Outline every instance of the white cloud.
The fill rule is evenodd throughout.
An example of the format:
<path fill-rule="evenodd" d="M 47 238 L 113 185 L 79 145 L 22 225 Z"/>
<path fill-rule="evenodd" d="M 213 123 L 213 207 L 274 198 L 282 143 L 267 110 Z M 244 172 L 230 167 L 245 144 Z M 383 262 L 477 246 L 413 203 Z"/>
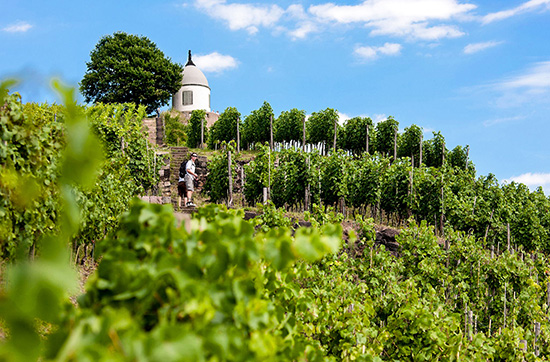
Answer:
<path fill-rule="evenodd" d="M 536 93 L 550 91 L 550 61 L 536 63 L 523 74 L 517 76 L 504 81 L 500 83 L 500 87 L 510 89 L 525 89 L 533 91 Z"/>
<path fill-rule="evenodd" d="M 429 40 L 434 40 L 447 37 L 457 37 L 465 34 L 454 26 L 446 25 L 440 25 L 430 26 L 430 22 L 448 21 L 465 15 L 477 7 L 472 4 L 462 4 L 454 0 L 367 0 L 358 5 L 336 5 L 332 3 L 311 6 L 308 11 L 321 21 L 345 24 L 360 23 L 372 29 L 371 35 L 382 35 L 405 36 L 418 39 Z"/>
<path fill-rule="evenodd" d="M 512 9 L 505 10 L 485 15 L 482 19 L 482 24 L 487 24 L 492 22 L 501 20 L 512 17 L 519 14 L 539 9 L 544 10 L 550 10 L 550 0 L 530 0 Z"/>
<path fill-rule="evenodd" d="M 354 52 L 359 58 L 366 60 L 373 60 L 377 58 L 381 55 L 395 56 L 400 54 L 402 47 L 400 44 L 392 43 L 386 43 L 380 47 L 369 46 L 357 47 Z"/>
<path fill-rule="evenodd" d="M 348 115 L 344 113 L 342 113 L 338 111 L 339 120 L 338 121 L 339 125 L 343 126 L 346 121 L 353 118 Z"/>
<path fill-rule="evenodd" d="M 501 40 L 500 42 L 494 41 L 487 41 L 489 42 L 485 42 L 468 44 L 463 50 L 465 54 L 471 54 L 476 53 L 483 50 L 497 46 L 503 43 Z"/>
<path fill-rule="evenodd" d="M 433 40 L 457 37 L 465 34 L 455 25 L 442 23 L 457 20 L 463 20 L 471 16 L 470 12 L 477 7 L 472 4 L 462 3 L 458 0 L 366 0 L 357 5 L 339 5 L 332 3 L 326 3 L 308 6 L 307 12 L 301 4 L 291 4 L 286 10 L 277 5 L 259 4 L 227 3 L 227 0 L 195 0 L 194 4 L 196 8 L 206 13 L 212 17 L 226 22 L 231 30 L 238 30 L 245 29 L 251 34 L 258 32 L 261 27 L 285 31 L 292 39 L 302 39 L 313 33 L 332 25 L 345 24 L 357 25 L 369 29 L 371 35 L 386 35 L 404 37 L 412 39 Z"/>
<path fill-rule="evenodd" d="M 18 21 L 20 22 L 14 23 L 16 24 L 9 25 L 3 28 L 2 27 L 2 31 L 12 33 L 22 33 L 26 32 L 31 29 L 34 26 L 26 22 Z"/>
<path fill-rule="evenodd" d="M 494 105 L 501 108 L 525 107 L 527 104 L 532 105 L 539 104 L 546 108 L 550 103 L 550 61 L 534 63 L 521 73 L 489 84 L 470 89 L 470 91 L 487 92 L 493 93 L 494 99 Z"/>
<path fill-rule="evenodd" d="M 429 20 L 448 20 L 462 13 L 466 13 L 477 7 L 475 5 L 467 4 L 460 4 L 453 0 L 367 0 L 358 5 L 336 5 L 332 3 L 328 3 L 320 5 L 311 6 L 309 11 L 318 17 L 342 23 L 363 22 L 367 22 L 392 19 L 411 23 L 428 21 Z"/>
<path fill-rule="evenodd" d="M 307 37 L 310 33 L 317 32 L 319 28 L 318 27 L 314 22 L 306 21 L 301 24 L 294 30 L 288 32 L 292 39 L 303 39 Z"/>
<path fill-rule="evenodd" d="M 202 10 L 212 17 L 226 21 L 231 30 L 236 30 L 245 29 L 250 34 L 254 34 L 258 31 L 260 26 L 267 27 L 274 27 L 284 13 L 283 9 L 276 5 L 266 5 L 236 4 L 238 3 L 229 4 L 224 0 L 196 0 L 195 5 L 198 9 Z"/>
<path fill-rule="evenodd" d="M 423 135 L 430 135 L 430 136 L 434 133 L 432 132 L 436 132 L 437 131 L 433 128 L 422 128 Z"/>
<path fill-rule="evenodd" d="M 484 121 L 483 124 L 485 127 L 489 127 L 495 125 L 505 123 L 522 120 L 526 119 L 526 116 L 516 116 L 512 117 L 506 117 L 493 119 Z"/>
<path fill-rule="evenodd" d="M 203 55 L 194 55 L 193 58 L 194 63 L 203 71 L 208 72 L 221 72 L 230 69 L 236 68 L 238 65 L 238 61 L 231 56 L 227 55 L 223 55 L 217 52 L 214 52 L 209 54 Z"/>
<path fill-rule="evenodd" d="M 292 21 L 296 21 L 295 25 L 294 30 L 285 30 L 293 40 L 300 39 L 304 39 L 311 33 L 319 31 L 319 24 L 312 19 L 305 11 L 302 5 L 294 4 L 289 6 L 285 12 L 285 16 L 288 16 L 286 20 Z"/>
<path fill-rule="evenodd" d="M 373 120 L 374 124 L 377 124 L 384 121 L 388 119 L 387 115 L 383 114 L 375 114 L 370 118 Z"/>
<path fill-rule="evenodd" d="M 508 180 L 504 180 L 507 182 L 513 181 L 518 183 L 522 183 L 529 187 L 532 190 L 536 189 L 540 186 L 542 186 L 544 190 L 550 190 L 550 173 L 526 173 L 521 175 L 512 177 Z"/>

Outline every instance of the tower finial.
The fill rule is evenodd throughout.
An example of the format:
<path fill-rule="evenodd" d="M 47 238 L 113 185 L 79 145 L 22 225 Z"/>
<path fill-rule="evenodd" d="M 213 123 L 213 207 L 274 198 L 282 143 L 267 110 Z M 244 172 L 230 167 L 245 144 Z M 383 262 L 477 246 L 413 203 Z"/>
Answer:
<path fill-rule="evenodd" d="M 186 65 L 186 66 L 191 65 L 195 66 L 193 65 L 195 65 L 192 60 L 191 57 L 191 50 L 189 50 L 188 53 L 188 61 Z"/>

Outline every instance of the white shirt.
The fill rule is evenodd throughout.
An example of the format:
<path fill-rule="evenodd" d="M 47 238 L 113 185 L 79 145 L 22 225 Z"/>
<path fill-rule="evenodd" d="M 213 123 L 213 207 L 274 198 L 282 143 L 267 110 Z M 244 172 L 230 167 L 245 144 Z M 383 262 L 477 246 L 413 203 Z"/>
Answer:
<path fill-rule="evenodd" d="M 187 163 L 186 166 L 186 175 L 189 175 L 189 178 L 190 176 L 192 181 L 194 178 L 194 176 L 188 172 L 191 171 L 194 175 L 195 173 L 195 164 L 191 158 Z"/>

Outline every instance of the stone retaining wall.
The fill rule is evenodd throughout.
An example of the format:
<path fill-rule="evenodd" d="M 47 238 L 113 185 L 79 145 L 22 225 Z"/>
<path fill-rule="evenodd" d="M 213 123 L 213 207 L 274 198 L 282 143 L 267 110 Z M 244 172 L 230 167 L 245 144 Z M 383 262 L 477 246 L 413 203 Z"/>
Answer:
<path fill-rule="evenodd" d="M 155 145 L 164 145 L 164 137 L 165 133 L 164 124 L 164 120 L 158 117 L 156 118 L 145 118 L 143 121 L 143 125 L 148 135 L 148 140 L 150 144 Z"/>

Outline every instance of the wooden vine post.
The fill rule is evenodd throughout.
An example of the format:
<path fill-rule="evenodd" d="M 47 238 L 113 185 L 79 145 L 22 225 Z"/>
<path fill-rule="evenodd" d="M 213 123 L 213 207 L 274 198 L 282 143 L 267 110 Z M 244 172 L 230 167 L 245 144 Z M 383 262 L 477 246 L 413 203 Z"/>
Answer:
<path fill-rule="evenodd" d="M 202 119 L 201 120 L 201 135 L 200 148 L 203 149 L 204 147 L 204 121 L 207 116 L 205 115 L 206 116 Z"/>
<path fill-rule="evenodd" d="M 121 145 L 121 150 L 123 155 L 125 155 L 125 143 L 124 136 L 122 136 L 120 141 Z"/>
<path fill-rule="evenodd" d="M 510 225 L 511 224 L 507 223 L 507 250 L 510 254 Z"/>
<path fill-rule="evenodd" d="M 395 162 L 397 158 L 397 136 L 398 130 L 396 129 L 394 133 L 394 147 L 393 162 Z"/>
<path fill-rule="evenodd" d="M 503 323 L 505 329 L 506 326 L 507 310 L 506 302 L 507 300 L 506 293 L 507 295 L 507 285 L 505 282 L 504 289 L 504 300 L 503 315 L 504 319 Z"/>
<path fill-rule="evenodd" d="M 443 173 L 441 176 L 441 206 L 440 225 L 440 233 L 443 237 L 444 235 L 444 216 L 445 212 L 444 203 L 444 198 Z"/>
<path fill-rule="evenodd" d="M 306 119 L 304 116 L 303 121 L 303 141 L 302 146 L 304 153 L 306 149 Z"/>
<path fill-rule="evenodd" d="M 146 142 L 146 157 L 148 169 L 148 172 L 150 172 L 150 168 L 149 151 L 149 142 Z"/>
<path fill-rule="evenodd" d="M 267 199 L 270 199 L 270 195 L 271 177 L 271 150 L 270 148 L 268 155 L 268 176 L 267 195 Z"/>
<path fill-rule="evenodd" d="M 237 123 L 236 130 L 237 134 L 236 138 L 237 138 L 236 142 L 237 146 L 237 153 L 240 153 L 240 117 L 237 118 Z"/>
<path fill-rule="evenodd" d="M 494 209 L 492 209 L 489 221 L 489 223 L 486 228 L 484 239 L 486 239 L 488 235 L 489 230 L 491 225 L 491 222 L 493 217 L 494 211 Z M 498 255 L 498 252 L 497 253 Z"/>
<path fill-rule="evenodd" d="M 422 167 L 423 149 L 423 135 L 422 132 L 420 136 L 419 153 L 419 167 Z"/>
<path fill-rule="evenodd" d="M 233 193 L 232 174 L 232 169 L 231 152 L 232 151 L 228 150 L 228 185 L 229 183 L 228 197 L 227 206 L 230 207 L 232 206 L 233 198 Z"/>
<path fill-rule="evenodd" d="M 539 336 L 540 336 L 540 323 L 535 321 L 534 326 L 535 337 L 534 342 L 534 349 L 535 355 L 537 358 L 540 354 L 540 352 L 538 344 L 537 344 Z"/>
<path fill-rule="evenodd" d="M 523 352 L 527 352 L 527 341 L 523 339 L 521 340 L 520 341 L 520 348 Z"/>
<path fill-rule="evenodd" d="M 464 311 L 464 332 L 466 336 L 466 337 L 469 341 L 469 336 L 468 319 L 468 308 L 469 307 L 465 306 Z"/>
<path fill-rule="evenodd" d="M 468 314 L 469 327 L 468 336 L 470 338 L 468 338 L 471 342 L 473 339 L 473 332 L 475 328 L 473 328 L 474 324 L 473 311 L 469 309 Z"/>
<path fill-rule="evenodd" d="M 334 134 L 333 147 L 333 151 L 336 151 L 337 132 L 337 129 L 338 119 L 335 119 L 334 126 Z"/>
<path fill-rule="evenodd" d="M 266 204 L 268 199 L 268 191 L 267 187 L 264 187 L 263 190 L 263 204 Z"/>
<path fill-rule="evenodd" d="M 244 167 L 242 166 L 239 168 L 240 172 L 241 186 L 241 190 L 243 190 L 244 189 L 245 181 Z"/>
<path fill-rule="evenodd" d="M 274 116 L 270 115 L 270 151 L 273 151 L 273 117 Z"/>
<path fill-rule="evenodd" d="M 367 122 L 366 129 L 366 153 L 369 154 L 369 125 Z"/>
<path fill-rule="evenodd" d="M 414 159 L 414 155 L 415 154 L 411 155 L 411 171 L 409 171 L 409 187 L 408 191 L 409 205 L 407 208 L 408 215 L 409 219 L 412 215 L 412 212 L 411 207 L 413 200 L 413 185 Z"/>
<path fill-rule="evenodd" d="M 308 180 L 306 187 L 305 188 L 305 194 L 304 207 L 305 211 L 309 211 L 310 197 L 310 185 Z M 306 165 L 309 175 L 310 169 L 310 160 L 309 155 L 306 159 Z"/>

